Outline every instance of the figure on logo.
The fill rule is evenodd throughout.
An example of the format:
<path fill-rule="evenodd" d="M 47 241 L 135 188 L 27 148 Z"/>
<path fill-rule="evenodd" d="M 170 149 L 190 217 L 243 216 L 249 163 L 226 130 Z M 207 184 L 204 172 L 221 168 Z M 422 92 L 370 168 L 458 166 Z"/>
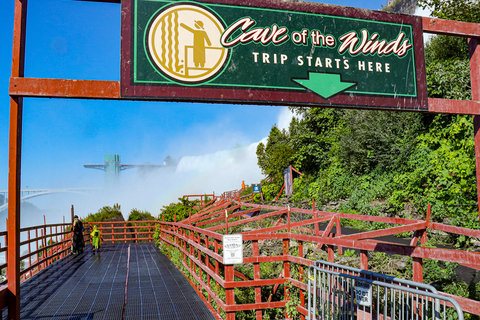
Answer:
<path fill-rule="evenodd" d="M 209 47 L 211 46 L 211 42 L 203 26 L 203 22 L 198 20 L 194 20 L 195 24 L 195 28 L 200 30 L 196 30 L 191 28 L 183 23 L 180 24 L 180 26 L 193 33 L 193 48 L 194 52 L 193 59 L 195 66 L 203 68 L 205 64 L 206 53 L 205 50 L 205 41 Z"/>

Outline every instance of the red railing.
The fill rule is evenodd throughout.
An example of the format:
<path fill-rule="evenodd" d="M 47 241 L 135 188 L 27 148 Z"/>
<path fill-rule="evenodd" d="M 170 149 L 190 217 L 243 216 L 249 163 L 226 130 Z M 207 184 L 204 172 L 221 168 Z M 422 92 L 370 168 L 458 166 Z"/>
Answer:
<path fill-rule="evenodd" d="M 54 262 L 64 257 L 70 253 L 71 241 L 72 236 L 70 230 L 71 224 L 67 223 L 53 224 L 46 224 L 20 229 L 20 235 L 21 239 L 26 239 L 19 243 L 21 254 L 19 258 L 21 267 L 20 276 L 20 281 L 22 282 L 30 278 L 34 275 Z M 3 237 L 4 247 L 0 248 L 0 256 L 4 261 L 0 266 L 0 271 L 3 278 L 0 283 L 0 316 L 3 308 L 7 307 L 7 286 L 8 280 L 7 276 L 8 260 L 7 256 L 8 247 L 7 238 L 8 232 L 0 232 L 0 237 Z"/>
<path fill-rule="evenodd" d="M 26 240 L 20 241 L 21 255 L 20 260 L 23 265 L 21 272 L 21 282 L 25 281 L 54 262 L 70 254 L 72 233 L 70 223 L 62 223 L 58 224 L 47 224 L 20 229 L 21 238 Z M 84 236 L 86 244 L 90 241 L 89 231 L 95 224 L 102 233 L 102 240 L 113 243 L 130 242 L 153 242 L 157 221 L 124 221 L 120 222 L 84 222 L 85 229 Z M 0 258 L 3 258 L 4 263 L 0 265 L 0 272 L 8 267 L 7 255 L 8 245 L 0 247 Z M 2 231 L 0 236 L 7 245 L 7 231 Z M 0 283 L 1 286 L 7 283 L 6 276 Z"/>
<path fill-rule="evenodd" d="M 91 241 L 90 234 L 94 225 L 101 231 L 101 238 L 102 242 L 119 243 L 136 242 L 151 242 L 155 239 L 153 236 L 155 232 L 157 221 L 126 221 L 104 222 L 87 222 L 84 222 L 85 230 L 85 243 Z"/>
<path fill-rule="evenodd" d="M 226 319 L 235 319 L 235 312 L 243 310 L 255 310 L 257 320 L 263 319 L 263 310 L 271 308 L 284 308 L 290 299 L 289 288 L 298 288 L 300 304 L 296 308 L 303 318 L 306 314 L 305 301 L 305 292 L 307 288 L 304 274 L 306 269 L 315 262 L 304 256 L 304 248 L 319 248 L 326 245 L 329 261 L 334 262 L 336 248 L 341 256 L 344 247 L 360 251 L 360 268 L 368 271 L 368 260 L 369 252 L 381 252 L 413 257 L 413 280 L 423 283 L 423 259 L 431 259 L 455 262 L 480 271 L 480 253 L 461 250 L 454 250 L 421 246 L 427 242 L 427 230 L 436 230 L 461 235 L 480 238 L 480 231 L 451 226 L 430 222 L 430 206 L 426 220 L 416 220 L 348 214 L 304 209 L 267 206 L 238 201 L 239 191 L 225 193 L 215 203 L 205 207 L 194 215 L 180 222 L 159 222 L 159 232 L 161 241 L 181 252 L 181 264 L 194 281 L 196 290 L 209 306 L 216 311 L 216 317 L 225 312 Z M 239 230 L 243 225 L 245 231 L 241 231 L 244 243 L 251 243 L 252 251 L 243 258 L 243 268 L 248 265 L 254 278 L 249 278 L 237 270 L 234 265 L 224 265 L 222 253 L 222 236 L 235 228 Z M 340 226 L 342 219 L 350 219 L 386 223 L 394 226 L 382 230 L 363 232 L 351 235 L 342 235 Z M 254 287 L 254 303 L 235 304 L 235 288 Z M 375 238 L 402 233 L 412 231 L 413 235 L 409 245 L 403 245 L 377 240 Z M 276 241 L 282 245 L 282 254 L 273 256 L 264 256 L 260 254 L 260 245 L 266 241 Z M 465 312 L 480 315 L 480 301 L 454 296 Z M 275 262 L 282 265 L 283 271 L 279 277 L 260 276 L 261 264 Z M 283 285 L 283 299 L 279 301 L 272 301 L 272 295 Z M 291 222 L 291 213 L 304 214 L 301 221 Z M 270 287 L 272 291 L 268 299 L 262 299 L 261 292 Z M 273 219 L 273 223 L 268 227 L 263 228 L 259 225 L 268 218 Z M 292 253 L 292 242 L 298 244 L 297 254 Z M 327 226 L 321 231 L 319 225 L 322 221 Z M 260 215 L 260 210 L 265 211 Z"/>

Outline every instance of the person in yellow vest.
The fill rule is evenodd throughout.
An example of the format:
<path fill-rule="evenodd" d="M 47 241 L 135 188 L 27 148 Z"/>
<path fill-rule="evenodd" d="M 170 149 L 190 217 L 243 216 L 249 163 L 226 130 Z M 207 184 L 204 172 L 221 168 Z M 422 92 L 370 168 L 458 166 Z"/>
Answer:
<path fill-rule="evenodd" d="M 93 228 L 93 230 L 90 235 L 91 235 L 92 239 L 93 253 L 98 252 L 101 242 L 101 234 L 100 230 L 98 230 L 96 225 L 94 225 Z"/>

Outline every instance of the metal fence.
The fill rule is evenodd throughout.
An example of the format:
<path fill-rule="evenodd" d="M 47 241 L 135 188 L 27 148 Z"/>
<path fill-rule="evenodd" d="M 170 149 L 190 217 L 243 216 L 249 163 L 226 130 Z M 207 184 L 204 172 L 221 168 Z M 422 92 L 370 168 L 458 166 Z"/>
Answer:
<path fill-rule="evenodd" d="M 448 320 L 453 319 L 464 320 L 463 311 L 454 298 L 443 296 L 435 292 L 425 291 L 429 288 L 419 288 L 421 284 L 414 286 L 396 281 L 396 284 L 386 282 L 381 279 L 376 280 L 325 269 L 314 265 L 309 267 L 308 280 L 308 320 L 351 320 L 355 319 L 366 320 Z"/>
<path fill-rule="evenodd" d="M 438 293 L 437 289 L 431 285 L 413 281 L 377 273 L 366 270 L 356 268 L 339 264 L 320 260 L 315 261 L 315 266 L 319 268 L 346 274 L 352 275 L 357 277 L 369 279 L 407 287 L 420 290 L 427 291 L 434 293 Z"/>

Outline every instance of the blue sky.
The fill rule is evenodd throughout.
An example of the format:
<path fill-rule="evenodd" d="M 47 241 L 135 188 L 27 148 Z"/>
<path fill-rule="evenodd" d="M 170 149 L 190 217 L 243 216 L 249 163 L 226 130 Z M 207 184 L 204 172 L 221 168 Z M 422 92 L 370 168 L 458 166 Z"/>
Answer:
<path fill-rule="evenodd" d="M 104 177 L 102 172 L 83 168 L 85 163 L 102 163 L 105 153 L 119 153 L 123 163 L 161 163 L 168 154 L 177 160 L 186 156 L 199 156 L 233 149 L 238 146 L 246 147 L 267 137 L 271 127 L 277 123 L 283 107 L 200 104 L 184 103 L 111 101 L 53 99 L 31 99 L 25 99 L 24 106 L 22 173 L 22 188 L 98 187 L 103 185 Z M 25 77 L 107 80 L 120 80 L 120 5 L 116 4 L 59 0 L 28 0 L 28 15 Z M 0 113 L 0 190 L 7 189 L 9 105 L 8 87 L 11 70 L 14 0 L 4 0 L 0 12 Z M 323 2 L 379 10 L 386 0 L 356 1 L 331 0 Z M 133 171 L 124 174 L 135 175 Z M 259 181 L 245 181 L 251 183 Z"/>

